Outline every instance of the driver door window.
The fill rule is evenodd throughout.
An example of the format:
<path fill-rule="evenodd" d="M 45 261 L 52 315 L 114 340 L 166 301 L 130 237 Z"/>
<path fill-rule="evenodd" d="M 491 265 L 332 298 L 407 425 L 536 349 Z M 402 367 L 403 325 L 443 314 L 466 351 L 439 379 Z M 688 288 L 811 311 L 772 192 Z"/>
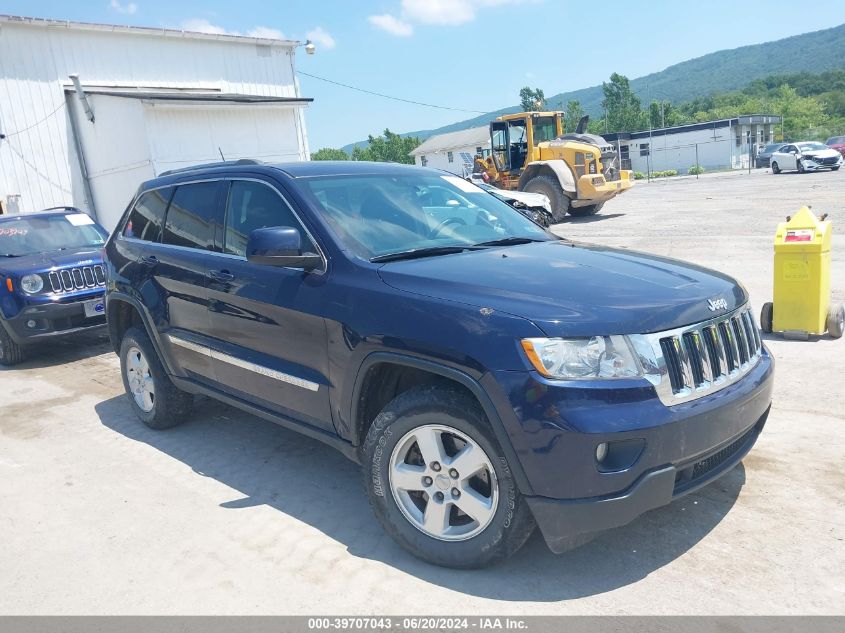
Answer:
<path fill-rule="evenodd" d="M 224 253 L 246 257 L 246 248 L 250 233 L 255 229 L 284 226 L 297 229 L 300 233 L 303 251 L 315 251 L 314 247 L 309 247 L 310 241 L 290 208 L 275 190 L 263 183 L 252 181 L 231 181 L 227 203 Z"/>

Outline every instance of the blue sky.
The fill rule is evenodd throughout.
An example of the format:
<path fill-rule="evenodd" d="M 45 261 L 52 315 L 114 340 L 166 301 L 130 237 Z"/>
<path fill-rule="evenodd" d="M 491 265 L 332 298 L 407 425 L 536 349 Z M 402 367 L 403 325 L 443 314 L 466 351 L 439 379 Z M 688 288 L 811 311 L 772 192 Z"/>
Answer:
<path fill-rule="evenodd" d="M 845 9 L 838 1 L 807 6 L 791 1 L 761 0 L 691 2 L 680 0 L 578 2 L 567 0 L 257 0 L 131 0 L 0 0 L 0 13 L 84 21 L 224 31 L 314 40 L 318 47 L 315 56 L 298 55 L 297 65 L 300 70 L 352 85 L 405 98 L 473 111 L 489 111 L 517 103 L 519 89 L 525 85 L 540 87 L 548 95 L 598 84 L 615 71 L 633 78 L 706 53 L 830 27 L 845 22 Z M 312 151 L 325 146 L 341 146 L 388 128 L 397 132 L 432 128 L 473 116 L 473 112 L 457 112 L 404 104 L 358 93 L 302 76 L 302 93 L 315 99 L 306 116 Z"/>

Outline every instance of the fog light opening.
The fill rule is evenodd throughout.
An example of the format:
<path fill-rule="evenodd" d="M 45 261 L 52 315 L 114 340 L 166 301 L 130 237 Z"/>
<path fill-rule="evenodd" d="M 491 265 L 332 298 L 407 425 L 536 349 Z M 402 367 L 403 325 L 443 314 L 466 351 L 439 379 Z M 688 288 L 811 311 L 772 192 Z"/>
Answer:
<path fill-rule="evenodd" d="M 35 329 L 38 325 L 37 321 L 31 319 L 26 322 L 27 327 L 31 329 Z"/>
<path fill-rule="evenodd" d="M 600 465 L 604 461 L 607 455 L 608 451 L 608 443 L 604 442 L 597 445 L 595 453 L 596 460 Z"/>

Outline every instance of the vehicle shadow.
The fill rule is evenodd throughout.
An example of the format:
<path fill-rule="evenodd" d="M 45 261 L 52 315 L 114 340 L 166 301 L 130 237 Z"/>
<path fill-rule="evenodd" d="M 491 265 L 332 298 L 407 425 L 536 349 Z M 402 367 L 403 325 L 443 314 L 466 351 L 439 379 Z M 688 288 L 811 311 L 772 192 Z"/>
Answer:
<path fill-rule="evenodd" d="M 550 553 L 538 531 L 518 554 L 498 565 L 484 570 L 460 571 L 436 567 L 415 559 L 391 541 L 372 514 L 362 486 L 359 467 L 321 443 L 206 398 L 199 400 L 191 421 L 165 432 L 150 430 L 135 418 L 124 395 L 96 404 L 96 411 L 103 425 L 131 439 L 145 443 L 189 466 L 198 476 L 211 477 L 239 493 L 220 506 L 232 510 L 264 504 L 308 524 L 346 546 L 350 555 L 376 560 L 428 582 L 473 596 L 510 601 L 560 601 L 604 593 L 640 580 L 687 552 L 711 531 L 733 506 L 746 479 L 742 464 L 705 489 L 645 515 L 628 526 L 605 532 L 591 543 L 558 557 Z"/>
<path fill-rule="evenodd" d="M 100 331 L 76 334 L 69 337 L 61 337 L 27 346 L 24 353 L 24 360 L 19 364 L 10 367 L 0 366 L 0 371 L 13 371 L 21 369 L 35 369 L 56 366 L 78 361 L 112 351 L 107 332 L 105 328 Z"/>
<path fill-rule="evenodd" d="M 582 217 L 576 217 L 569 215 L 565 216 L 564 220 L 558 224 L 575 223 L 579 224 L 584 223 L 591 223 L 625 216 L 625 213 L 617 213 L 605 214 L 599 213 L 594 215 Z"/>

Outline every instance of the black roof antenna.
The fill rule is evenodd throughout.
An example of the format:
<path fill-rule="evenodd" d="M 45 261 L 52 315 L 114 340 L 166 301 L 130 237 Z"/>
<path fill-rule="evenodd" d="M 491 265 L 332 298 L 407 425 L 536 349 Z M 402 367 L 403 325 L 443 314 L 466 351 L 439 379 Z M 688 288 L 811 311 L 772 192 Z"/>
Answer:
<path fill-rule="evenodd" d="M 220 154 L 221 158 L 221 159 L 224 163 L 226 159 L 225 158 L 220 147 L 218 147 L 218 150 Z"/>

